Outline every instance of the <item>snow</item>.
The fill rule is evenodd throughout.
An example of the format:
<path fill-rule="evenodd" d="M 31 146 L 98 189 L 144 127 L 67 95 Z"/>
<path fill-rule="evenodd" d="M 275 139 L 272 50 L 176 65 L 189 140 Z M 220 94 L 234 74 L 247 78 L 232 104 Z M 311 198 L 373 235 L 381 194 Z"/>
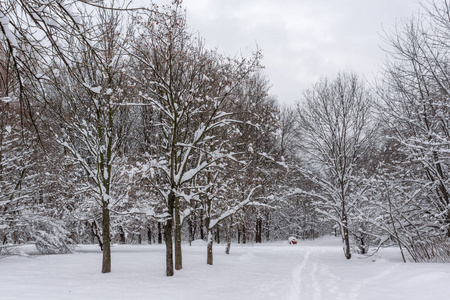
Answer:
<path fill-rule="evenodd" d="M 364 299 L 368 300 L 383 299 L 406 299 L 411 300 L 446 299 L 449 293 L 450 264 L 402 263 L 398 249 L 385 249 L 368 259 L 356 254 L 350 261 L 344 258 L 340 241 L 332 236 L 312 241 L 299 240 L 297 245 L 288 245 L 288 241 L 245 246 L 233 244 L 229 256 L 224 253 L 224 245 L 214 245 L 214 266 L 206 265 L 206 244 L 201 241 L 193 241 L 193 246 L 183 245 L 183 270 L 175 272 L 175 277 L 165 277 L 164 245 L 114 245 L 112 249 L 112 273 L 101 275 L 101 254 L 97 245 L 78 246 L 76 254 L 44 256 L 14 256 L 0 259 L 0 294 L 2 299 L 188 299 L 262 299 Z"/>
<path fill-rule="evenodd" d="M 1 12 L 0 13 L 0 26 L 2 26 L 4 33 L 7 39 L 8 39 L 11 46 L 11 47 L 15 48 L 19 48 L 16 38 L 16 37 L 11 31 L 9 25 L 10 23 L 10 19 Z"/>
<path fill-rule="evenodd" d="M 102 89 L 102 87 L 101 86 L 93 87 L 85 83 L 83 83 L 84 86 L 92 92 L 96 94 L 100 94 L 100 93 Z"/>
<path fill-rule="evenodd" d="M 38 80 L 42 79 L 45 80 L 50 80 L 50 78 L 42 73 L 39 73 L 35 75 Z"/>
<path fill-rule="evenodd" d="M 13 101 L 14 100 L 10 97 L 0 97 L 0 101 L 5 102 L 3 103 L 8 103 Z"/>

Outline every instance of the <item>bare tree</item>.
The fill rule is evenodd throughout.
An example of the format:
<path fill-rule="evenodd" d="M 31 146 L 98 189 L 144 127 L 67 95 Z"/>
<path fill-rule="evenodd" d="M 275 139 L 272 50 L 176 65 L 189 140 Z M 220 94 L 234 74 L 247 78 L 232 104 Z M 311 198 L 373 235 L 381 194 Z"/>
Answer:
<path fill-rule="evenodd" d="M 430 249 L 443 243 L 448 244 L 450 233 L 450 200 L 449 171 L 450 159 L 449 153 L 450 145 L 450 107 L 448 99 L 450 95 L 449 48 L 450 37 L 449 33 L 450 23 L 449 13 L 450 3 L 446 1 L 431 1 L 424 8 L 425 12 L 399 26 L 396 31 L 388 34 L 387 41 L 390 47 L 385 65 L 385 73 L 378 92 L 383 100 L 383 115 L 386 126 L 392 134 L 393 140 L 398 143 L 400 151 L 406 158 L 403 164 L 403 176 L 409 180 L 402 181 L 403 186 L 394 187 L 399 190 L 409 190 L 411 195 L 415 195 L 415 201 L 422 204 L 416 207 L 422 211 L 423 226 L 416 238 L 412 238 L 409 247 L 413 249 L 415 242 L 428 244 Z M 448 256 L 448 250 L 438 251 L 432 256 Z M 418 259 L 431 259 L 425 250 Z M 411 230 L 408 235 L 417 231 Z M 435 229 L 437 223 L 439 228 Z"/>
<path fill-rule="evenodd" d="M 298 102 L 297 111 L 298 124 L 297 133 L 299 148 L 304 157 L 303 162 L 310 169 L 305 171 L 316 184 L 320 186 L 320 191 L 309 194 L 321 200 L 319 211 L 336 221 L 340 225 L 344 246 L 344 254 L 347 259 L 351 258 L 349 230 L 349 222 L 350 196 L 356 173 L 358 162 L 361 156 L 369 148 L 371 137 L 371 116 L 372 98 L 370 93 L 364 86 L 363 82 L 355 75 L 340 74 L 335 80 L 331 81 L 324 79 L 314 85 L 313 89 L 305 92 L 302 102 Z"/>

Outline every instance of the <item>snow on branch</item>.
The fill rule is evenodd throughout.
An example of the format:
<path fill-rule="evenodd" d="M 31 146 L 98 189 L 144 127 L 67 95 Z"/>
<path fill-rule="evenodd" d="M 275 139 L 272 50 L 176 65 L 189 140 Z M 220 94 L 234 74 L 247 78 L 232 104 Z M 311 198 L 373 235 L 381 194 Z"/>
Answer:
<path fill-rule="evenodd" d="M 92 92 L 96 94 L 100 94 L 100 93 L 102 89 L 102 87 L 101 86 L 93 87 L 85 83 L 83 83 L 84 88 L 85 87 Z"/>
<path fill-rule="evenodd" d="M 232 115 L 234 113 L 220 112 L 210 120 L 214 121 L 220 119 L 224 117 Z"/>
<path fill-rule="evenodd" d="M 211 164 L 206 161 L 201 162 L 196 168 L 188 170 L 189 171 L 184 172 L 180 180 L 179 179 L 180 184 L 182 184 L 191 180 L 200 172 Z"/>
<path fill-rule="evenodd" d="M 9 24 L 10 26 L 10 21 L 9 17 L 5 16 L 1 11 L 0 13 L 0 25 L 2 29 L 2 31 L 6 38 L 9 44 L 12 48 L 14 48 L 18 49 L 19 47 L 16 37 L 10 29 Z"/>
<path fill-rule="evenodd" d="M 0 97 L 0 101 L 5 102 L 3 103 L 8 103 L 14 101 L 11 97 Z"/>
<path fill-rule="evenodd" d="M 182 191 L 180 191 L 176 190 L 175 193 L 176 197 L 179 197 L 183 199 L 186 203 L 190 204 L 192 200 L 193 201 L 197 201 L 196 202 L 200 201 L 199 196 L 202 193 L 193 193 L 188 195 Z"/>
<path fill-rule="evenodd" d="M 278 161 L 274 158 L 268 154 L 264 152 L 260 152 L 262 153 L 256 153 L 259 155 L 279 165 L 285 169 L 287 171 L 289 171 L 289 168 L 287 164 L 285 162 L 283 157 L 281 161 Z"/>
<path fill-rule="evenodd" d="M 210 221 L 209 229 L 213 229 L 219 222 L 234 214 L 243 208 L 251 203 L 251 198 L 256 190 L 260 188 L 261 188 L 260 184 L 259 186 L 254 187 L 250 192 L 245 200 L 236 205 L 228 210 L 222 214 L 217 218 Z"/>

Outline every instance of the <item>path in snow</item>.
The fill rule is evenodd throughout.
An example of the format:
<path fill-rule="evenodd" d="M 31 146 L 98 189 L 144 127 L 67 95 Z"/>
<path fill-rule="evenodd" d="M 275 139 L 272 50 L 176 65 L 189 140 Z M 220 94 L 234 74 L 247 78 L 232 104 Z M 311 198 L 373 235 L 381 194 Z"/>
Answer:
<path fill-rule="evenodd" d="M 361 270 L 351 270 L 355 268 L 350 261 L 347 271 L 344 265 L 345 261 L 340 263 L 338 267 L 329 260 L 330 256 L 334 258 L 341 253 L 335 249 L 330 249 L 326 250 L 322 247 L 306 246 L 301 249 L 303 260 L 293 272 L 290 292 L 286 298 L 290 300 L 305 299 L 317 300 L 324 299 L 340 299 L 344 300 L 355 299 L 366 299 L 362 289 L 367 286 L 378 281 L 392 272 L 400 264 L 396 263 L 377 275 L 379 268 L 368 268 L 365 266 L 359 266 L 368 270 L 364 274 L 361 278 Z"/>
<path fill-rule="evenodd" d="M 381 298 L 393 300 L 412 299 L 422 300 L 427 299 L 447 299 L 450 288 L 446 281 L 450 280 L 450 264 L 428 264 L 402 263 L 400 255 L 397 249 L 385 249 L 371 257 L 354 254 L 352 260 L 346 260 L 339 242 L 328 237 L 314 242 L 305 242 L 301 245 L 299 250 L 302 260 L 293 271 L 289 292 L 286 299 L 291 300 L 317 300 L 326 299 L 347 300 L 352 299 L 377 300 Z M 422 280 L 421 284 L 416 284 Z"/>

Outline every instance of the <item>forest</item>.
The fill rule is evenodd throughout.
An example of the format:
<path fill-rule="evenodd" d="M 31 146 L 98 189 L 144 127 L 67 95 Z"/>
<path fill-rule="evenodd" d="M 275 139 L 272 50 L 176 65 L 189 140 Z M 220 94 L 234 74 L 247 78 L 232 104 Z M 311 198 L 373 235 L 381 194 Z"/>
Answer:
<path fill-rule="evenodd" d="M 149 5 L 145 8 L 131 8 L 116 1 L 76 0 L 1 0 L 0 8 L 0 256 L 12 255 L 17 245 L 32 244 L 43 254 L 73 253 L 76 244 L 97 244 L 102 250 L 102 273 L 111 273 L 111 244 L 165 244 L 165 274 L 170 277 L 183 267 L 183 248 L 198 239 L 207 241 L 206 264 L 213 265 L 213 245 L 224 242 L 228 253 L 232 243 L 261 243 L 289 238 L 312 239 L 331 234 L 342 238 L 344 259 L 351 259 L 353 253 L 366 254 L 369 248 L 399 247 L 403 261 L 426 262 L 450 262 L 450 1 L 441 0 L 423 8 L 422 13 L 399 25 L 385 36 L 386 56 L 382 73 L 375 83 L 366 82 L 362 76 L 345 70 L 333 78 L 324 76 L 309 89 L 298 92 L 302 99 L 290 107 L 279 106 L 261 62 L 263 53 L 257 48 L 250 56 L 226 56 L 217 49 L 209 49 L 200 35 L 190 30 L 183 3 L 177 0 L 166 6 Z"/>

